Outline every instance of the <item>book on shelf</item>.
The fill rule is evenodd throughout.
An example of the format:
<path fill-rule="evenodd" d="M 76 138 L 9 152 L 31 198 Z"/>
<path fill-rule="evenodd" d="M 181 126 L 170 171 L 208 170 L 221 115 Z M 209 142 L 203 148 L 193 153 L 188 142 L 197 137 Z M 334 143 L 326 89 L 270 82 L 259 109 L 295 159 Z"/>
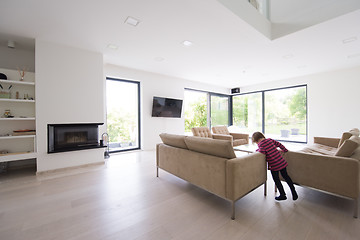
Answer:
<path fill-rule="evenodd" d="M 36 133 L 36 131 L 34 130 L 25 129 L 23 130 L 14 130 L 12 135 L 15 136 L 30 135 L 35 135 Z"/>

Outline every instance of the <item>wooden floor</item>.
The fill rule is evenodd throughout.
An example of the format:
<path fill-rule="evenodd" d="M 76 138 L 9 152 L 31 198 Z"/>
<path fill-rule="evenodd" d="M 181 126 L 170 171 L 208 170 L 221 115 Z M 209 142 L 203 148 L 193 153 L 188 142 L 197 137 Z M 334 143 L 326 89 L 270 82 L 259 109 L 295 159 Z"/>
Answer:
<path fill-rule="evenodd" d="M 289 199 L 279 203 L 274 200 L 273 183 L 270 178 L 268 182 L 268 196 L 264 198 L 262 186 L 236 202 L 236 220 L 230 220 L 230 203 L 161 170 L 159 179 L 155 175 L 155 151 L 140 151 L 114 155 L 107 161 L 106 165 L 77 169 L 37 176 L 32 172 L 23 172 L 16 174 L 0 174 L 0 240 L 26 239 L 30 240 L 69 239 L 107 239 L 139 239 L 173 240 L 206 239 L 212 240 L 227 239 L 289 239 L 293 240 L 312 239 L 342 239 L 360 239 L 360 220 L 353 218 L 353 201 L 298 186 L 299 199 L 295 202 Z M 283 185 L 289 194 L 289 189 Z"/>

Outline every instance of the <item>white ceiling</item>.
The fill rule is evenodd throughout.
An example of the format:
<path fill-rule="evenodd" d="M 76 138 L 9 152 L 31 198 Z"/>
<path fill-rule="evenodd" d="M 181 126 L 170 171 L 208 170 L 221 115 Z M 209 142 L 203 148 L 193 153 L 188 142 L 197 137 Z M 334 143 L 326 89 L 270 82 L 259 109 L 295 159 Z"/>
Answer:
<path fill-rule="evenodd" d="M 360 65 L 360 11 L 358 6 L 354 5 L 354 11 L 327 21 L 321 23 L 273 40 L 268 39 L 216 0 L 65 0 L 16 0 L 0 0 L 0 40 L 6 36 L 18 36 L 43 40 L 103 53 L 105 63 L 117 65 L 231 88 L 245 86 L 263 82 L 277 80 Z M 317 1 L 303 1 L 308 5 L 290 5 L 294 14 L 285 13 L 273 18 L 284 23 L 286 17 L 294 19 L 295 14 L 298 19 L 311 15 L 310 8 L 313 15 L 321 15 L 321 5 L 312 6 L 311 3 Z M 322 4 L 333 3 L 351 4 L 360 0 L 321 0 Z M 123 22 L 129 15 L 141 21 L 136 28 Z M 191 47 L 181 45 L 185 39 L 194 43 Z M 107 48 L 108 44 L 114 44 L 118 46 L 117 50 Z M 343 40 L 357 39 L 344 45 Z"/>

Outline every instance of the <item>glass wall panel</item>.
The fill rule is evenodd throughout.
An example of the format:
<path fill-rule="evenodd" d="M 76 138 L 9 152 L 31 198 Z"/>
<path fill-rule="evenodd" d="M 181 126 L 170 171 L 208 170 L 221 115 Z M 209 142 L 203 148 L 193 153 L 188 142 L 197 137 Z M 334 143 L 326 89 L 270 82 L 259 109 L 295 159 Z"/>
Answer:
<path fill-rule="evenodd" d="M 229 122 L 229 97 L 227 96 L 213 95 L 212 94 L 210 98 L 211 104 L 211 126 L 215 126 L 222 125 L 228 126 Z"/>
<path fill-rule="evenodd" d="M 261 92 L 255 93 L 233 96 L 233 126 L 230 128 L 234 131 L 242 133 L 246 133 L 251 136 L 253 132 L 262 131 L 262 94 Z"/>
<path fill-rule="evenodd" d="M 135 82 L 113 79 L 107 79 L 106 84 L 107 114 L 107 130 L 109 135 L 110 147 L 110 152 L 112 152 L 140 148 L 139 137 L 139 112 L 140 107 L 139 98 L 139 83 Z"/>
<path fill-rule="evenodd" d="M 307 140 L 306 133 L 307 135 L 306 120 L 307 115 L 306 92 L 306 86 L 302 86 L 300 87 L 294 87 L 290 88 L 267 91 L 264 92 L 265 101 L 265 114 L 264 118 L 265 126 L 265 131 L 266 137 L 282 140 L 301 142 L 306 142 Z"/>
<path fill-rule="evenodd" d="M 208 93 L 204 92 L 189 90 L 185 90 L 184 95 L 184 106 L 185 116 L 184 114 L 185 122 L 185 134 L 190 135 L 192 135 L 191 128 L 195 127 L 208 126 L 207 123 L 208 118 L 207 117 L 208 113 L 207 106 L 207 94 Z"/>

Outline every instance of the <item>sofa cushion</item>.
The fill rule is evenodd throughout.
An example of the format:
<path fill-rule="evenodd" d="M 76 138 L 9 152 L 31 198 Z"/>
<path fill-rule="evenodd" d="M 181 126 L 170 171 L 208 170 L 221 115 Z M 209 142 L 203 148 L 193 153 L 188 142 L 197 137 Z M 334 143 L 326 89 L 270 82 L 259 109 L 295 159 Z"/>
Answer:
<path fill-rule="evenodd" d="M 355 150 L 359 145 L 358 143 L 349 139 L 348 139 L 344 141 L 344 142 L 341 146 L 337 151 L 335 154 L 335 156 L 348 157 L 350 157 L 353 153 Z"/>
<path fill-rule="evenodd" d="M 359 160 L 360 160 L 360 137 L 354 136 L 353 136 L 349 139 L 351 140 L 358 143 L 359 146 L 357 147 L 351 156 L 351 158 L 353 158 Z"/>
<path fill-rule="evenodd" d="M 320 144 L 315 143 L 312 145 L 310 145 L 299 151 L 302 152 L 313 154 L 327 155 L 331 156 L 335 155 L 335 154 L 338 149 L 339 148 L 336 148 Z"/>
<path fill-rule="evenodd" d="M 233 141 L 233 145 L 235 146 L 244 145 L 248 143 L 246 139 L 236 139 L 234 140 Z"/>
<path fill-rule="evenodd" d="M 205 138 L 189 136 L 185 138 L 185 142 L 187 146 L 190 150 L 210 155 L 212 155 L 220 157 L 229 159 L 236 158 L 236 156 L 233 149 L 231 141 Z"/>
<path fill-rule="evenodd" d="M 346 140 L 353 136 L 353 134 L 349 132 L 344 132 L 342 135 L 342 136 L 339 143 L 338 148 L 341 147 L 341 146 L 344 142 Z"/>
<path fill-rule="evenodd" d="M 161 133 L 160 136 L 164 144 L 175 147 L 186 149 L 188 149 L 186 145 L 184 140 L 186 136 L 173 134 Z"/>

